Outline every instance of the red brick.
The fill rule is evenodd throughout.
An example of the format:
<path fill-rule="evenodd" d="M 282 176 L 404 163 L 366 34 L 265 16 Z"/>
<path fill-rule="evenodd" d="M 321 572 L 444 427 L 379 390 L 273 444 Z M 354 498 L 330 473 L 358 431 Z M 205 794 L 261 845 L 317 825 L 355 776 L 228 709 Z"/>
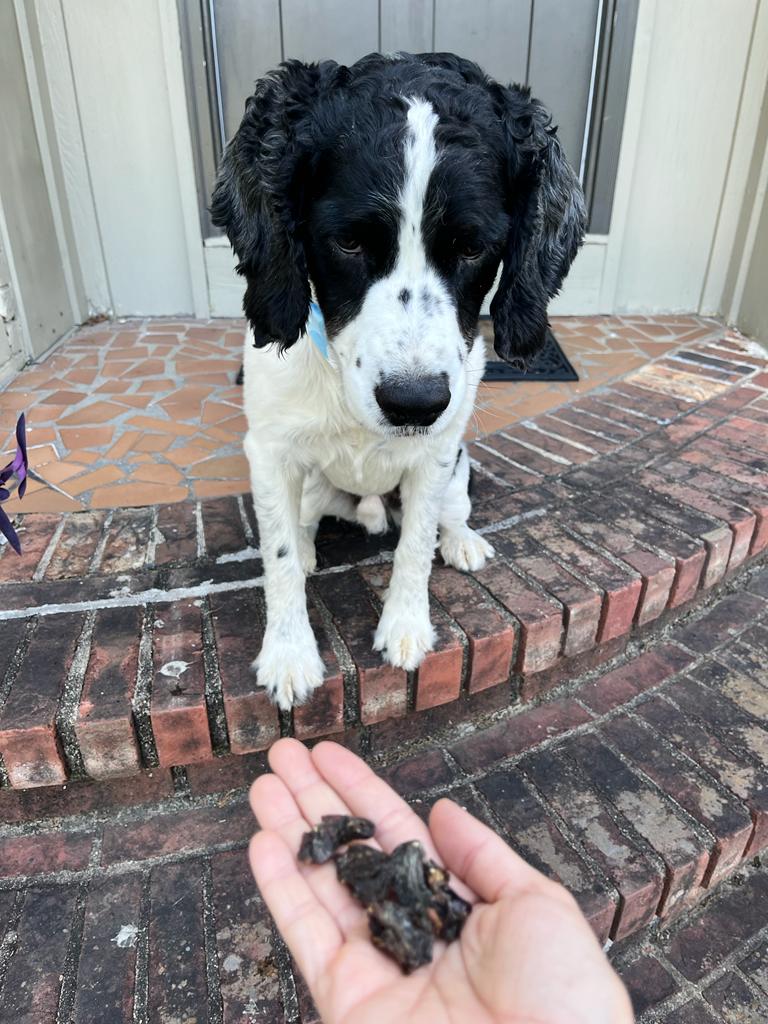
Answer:
<path fill-rule="evenodd" d="M 474 772 L 535 747 L 545 741 L 586 723 L 591 719 L 590 713 L 569 697 L 551 701 L 532 708 L 522 708 L 518 714 L 510 715 L 500 722 L 472 733 L 452 745 L 449 749 L 451 754 L 466 771 Z"/>
<path fill-rule="evenodd" d="M 498 446 L 497 435 L 492 435 L 483 442 L 483 448 L 476 444 L 471 444 L 468 449 L 470 458 L 479 463 L 496 477 L 513 488 L 520 489 L 532 486 L 540 482 L 542 478 L 541 474 L 537 472 L 525 462 L 519 464 L 501 456 L 497 450 Z M 490 451 L 485 445 L 492 446 Z"/>
<path fill-rule="evenodd" d="M 699 998 L 693 998 L 675 1010 L 660 1018 L 660 1024 L 722 1024 L 722 1019 L 714 1016 L 709 1008 Z"/>
<path fill-rule="evenodd" d="M 612 404 L 601 399 L 607 397 L 599 391 L 596 395 L 581 399 L 577 403 L 572 403 L 572 407 L 592 415 L 607 423 L 611 430 L 615 432 L 618 426 L 635 438 L 656 429 L 657 424 L 649 420 L 642 419 L 617 404 Z"/>
<path fill-rule="evenodd" d="M 677 445 L 681 444 L 712 426 L 715 421 L 711 417 L 698 413 L 689 413 L 689 414 L 663 428 L 664 435 Z"/>
<path fill-rule="evenodd" d="M 768 729 L 734 700 L 719 691 L 723 676 L 712 671 L 712 666 L 696 669 L 698 675 L 711 685 L 706 685 L 688 675 L 665 686 L 663 693 L 684 712 L 703 722 L 709 731 L 721 738 L 731 748 L 750 756 L 761 766 L 768 767 Z M 732 690 L 730 695 L 738 697 Z"/>
<path fill-rule="evenodd" d="M 765 458 L 746 449 L 728 445 L 710 439 L 708 435 L 704 435 L 679 454 L 682 460 L 710 471 L 721 474 L 733 480 L 760 488 L 765 486 L 765 476 L 768 465 Z"/>
<path fill-rule="evenodd" d="M 567 533 L 550 520 L 530 520 L 520 527 L 520 531 L 534 538 L 542 547 L 570 569 L 595 585 L 603 594 L 603 608 L 596 641 L 603 643 L 630 632 L 642 591 L 642 581 L 640 577 L 601 555 Z"/>
<path fill-rule="evenodd" d="M 567 441 L 575 443 L 588 449 L 591 454 L 606 454 L 615 450 L 618 442 L 582 428 L 578 423 L 577 418 L 568 420 L 561 416 L 562 410 L 556 410 L 551 414 L 547 414 L 537 417 L 535 421 L 536 426 Z"/>
<path fill-rule="evenodd" d="M 537 700 L 559 687 L 571 684 L 574 679 L 579 679 L 586 673 L 590 673 L 624 654 L 628 644 L 628 638 L 624 636 L 615 639 L 574 657 L 562 659 L 552 667 L 541 672 L 527 675 L 520 680 L 519 695 L 521 701 Z"/>
<path fill-rule="evenodd" d="M 201 503 L 201 510 L 206 551 L 207 557 L 216 558 L 222 555 L 243 550 L 247 545 L 243 524 L 240 516 L 237 497 L 229 496 L 205 501 Z"/>
<path fill-rule="evenodd" d="M 717 654 L 718 661 L 744 674 L 764 686 L 768 687 L 768 625 L 754 623 L 743 631 L 736 640 L 730 641 L 721 647 Z"/>
<path fill-rule="evenodd" d="M 245 1021 L 258 1020 L 277 1022 L 283 1020 L 284 1009 L 271 920 L 268 910 L 257 893 L 245 851 L 235 851 L 217 855 L 211 859 L 218 970 L 222 1002 L 223 1024 L 241 1024 Z"/>
<path fill-rule="evenodd" d="M 87 574 L 92 559 L 101 538 L 107 512 L 99 511 L 89 511 L 67 516 L 64 528 L 44 574 L 44 579 L 76 578 Z"/>
<path fill-rule="evenodd" d="M 170 772 L 157 769 L 151 772 L 144 772 L 133 776 L 128 786 L 121 779 L 97 783 L 85 781 L 70 782 L 62 786 L 49 786 L 25 790 L 0 790 L 0 821 L 7 824 L 73 816 L 99 810 L 120 808 L 155 802 L 173 794 L 174 788 Z"/>
<path fill-rule="evenodd" d="M 736 949 L 739 944 L 757 933 L 765 924 L 765 908 L 768 897 L 768 879 L 764 873 L 753 873 L 740 885 L 724 885 L 696 914 L 692 919 L 674 930 L 663 941 L 664 953 L 674 966 L 690 981 L 698 982 Z"/>
<path fill-rule="evenodd" d="M 721 1019 L 727 1022 L 734 1021 L 759 1021 L 765 1017 L 766 1003 L 761 994 L 756 993 L 736 971 L 730 969 L 705 990 L 703 994 L 708 1003 L 721 1015 Z"/>
<path fill-rule="evenodd" d="M 744 562 L 748 555 L 751 543 L 757 524 L 756 515 L 743 506 L 705 494 L 693 487 L 670 481 L 659 475 L 649 472 L 643 474 L 641 478 L 643 483 L 653 490 L 690 507 L 717 518 L 729 528 L 732 534 L 732 545 L 726 568 L 729 573 Z"/>
<path fill-rule="evenodd" d="M 124 824 L 108 824 L 104 829 L 102 849 L 102 864 L 106 867 L 126 861 L 142 861 L 171 854 L 201 852 L 227 844 L 245 846 L 257 827 L 247 802 L 239 800 L 233 803 L 184 809 L 174 813 L 159 814 Z"/>
<path fill-rule="evenodd" d="M 637 438 L 641 432 L 633 426 L 627 426 L 607 419 L 603 411 L 604 407 L 599 406 L 593 401 L 587 399 L 572 403 L 565 407 L 556 410 L 552 415 L 560 420 L 596 434 L 602 435 L 615 445 L 631 441 Z"/>
<path fill-rule="evenodd" d="M 264 689 L 258 686 L 256 673 L 251 666 L 262 646 L 266 614 L 262 591 L 244 590 L 212 594 L 210 600 L 230 747 L 234 754 L 243 754 L 267 748 L 280 735 L 277 709 Z"/>
<path fill-rule="evenodd" d="M 676 570 L 675 579 L 669 598 L 669 607 L 674 608 L 683 605 L 692 599 L 700 585 L 704 572 L 707 559 L 707 551 L 703 544 L 687 536 L 659 521 L 643 517 L 643 510 L 627 507 L 604 496 L 600 498 L 585 502 L 584 509 L 593 516 L 609 518 L 614 528 L 631 535 L 641 545 L 664 556 L 674 559 Z"/>
<path fill-rule="evenodd" d="M 191 792 L 195 796 L 221 793 L 250 786 L 257 776 L 269 771 L 266 756 L 263 752 L 242 755 L 233 754 L 217 757 L 210 761 L 189 765 L 186 769 L 187 777 Z"/>
<path fill-rule="evenodd" d="M 572 464 L 567 460 L 548 456 L 528 447 L 528 433 L 525 428 L 515 426 L 507 429 L 504 433 L 497 433 L 485 439 L 485 443 L 504 459 L 508 459 L 528 471 L 532 470 L 542 476 L 554 475 L 568 468 Z"/>
<path fill-rule="evenodd" d="M 208 1013 L 202 897 L 201 862 L 194 861 L 157 867 L 151 873 L 151 904 L 149 928 L 148 999 L 148 1021 L 191 1024 L 208 1020 Z"/>
<path fill-rule="evenodd" d="M 561 649 L 563 630 L 563 608 L 558 602 L 534 590 L 506 566 L 495 560 L 474 575 L 501 604 L 516 618 L 520 625 L 520 635 L 516 665 L 517 670 L 524 673 L 541 671 L 557 662 Z"/>
<path fill-rule="evenodd" d="M 425 789 L 430 789 L 437 786 L 447 786 L 455 778 L 455 772 L 447 763 L 441 750 L 437 748 L 428 748 L 413 756 L 401 759 L 386 767 L 377 770 L 377 774 L 381 777 L 402 796 L 406 797 Z"/>
<path fill-rule="evenodd" d="M 715 848 L 704 884 L 712 885 L 726 875 L 731 873 L 741 860 L 752 834 L 752 820 L 742 803 L 726 790 L 722 789 L 710 775 L 701 771 L 694 762 L 662 743 L 652 730 L 624 714 L 601 725 L 601 731 L 626 758 L 636 765 L 666 793 L 706 828 L 715 837 Z"/>
<path fill-rule="evenodd" d="M 67 778 L 67 770 L 60 749 L 55 724 L 60 696 L 84 621 L 83 615 L 62 615 L 42 617 L 0 716 L 0 749 L 12 787 L 22 788 L 59 784 Z"/>
<path fill-rule="evenodd" d="M 733 538 L 731 532 L 725 523 L 717 521 L 690 508 L 680 507 L 659 493 L 636 484 L 624 483 L 614 495 L 629 509 L 640 509 L 694 541 L 700 540 L 705 545 L 707 552 L 706 564 L 702 576 L 701 585 L 703 589 L 708 589 L 721 581 L 728 567 Z"/>
<path fill-rule="evenodd" d="M 636 616 L 637 625 L 644 625 L 658 617 L 668 605 L 676 574 L 675 560 L 667 555 L 662 556 L 640 543 L 633 535 L 598 516 L 593 516 L 580 507 L 576 510 L 569 510 L 567 520 L 564 513 L 558 515 L 562 523 L 584 538 L 618 557 L 631 568 L 640 574 L 643 586 Z"/>
<path fill-rule="evenodd" d="M 621 381 L 614 384 L 606 391 L 602 393 L 604 400 L 612 406 L 614 403 L 622 409 L 649 417 L 657 421 L 664 419 L 671 420 L 691 410 L 691 403 L 681 398 L 675 398 L 667 394 L 637 386 L 626 381 Z"/>
<path fill-rule="evenodd" d="M 133 1019 L 134 992 L 138 930 L 141 924 L 139 915 L 142 885 L 141 876 L 128 874 L 121 877 L 96 879 L 90 886 L 86 904 L 81 949 L 78 963 L 76 996 L 71 1020 L 73 1024 L 88 1024 L 100 1020 L 127 1021 Z M 136 930 L 132 936 L 128 930 L 132 928 Z"/>
<path fill-rule="evenodd" d="M 660 685 L 667 679 L 682 672 L 694 660 L 693 656 L 674 643 L 663 643 L 643 653 L 614 670 L 581 685 L 577 692 L 578 698 L 598 714 L 603 714 L 632 699 L 640 693 Z"/>
<path fill-rule="evenodd" d="M 0 862 L 3 877 L 31 876 L 66 871 L 80 871 L 87 868 L 93 842 L 93 835 L 80 833 L 50 832 L 30 835 L 9 836 L 0 840 Z"/>
<path fill-rule="evenodd" d="M 506 681 L 510 675 L 516 640 L 516 630 L 514 624 L 503 617 L 484 592 L 472 584 L 467 577 L 448 567 L 434 566 L 430 581 L 430 589 L 445 610 L 458 624 L 466 635 L 469 646 L 468 692 L 472 693 Z"/>
<path fill-rule="evenodd" d="M 693 651 L 705 654 L 740 632 L 749 623 L 764 612 L 768 606 L 760 597 L 745 593 L 738 593 L 725 596 L 710 611 L 675 634 L 677 641 Z"/>
<path fill-rule="evenodd" d="M 738 963 L 739 969 L 759 987 L 764 994 L 768 995 L 768 938 L 764 938 L 758 946 L 746 957 Z"/>
<path fill-rule="evenodd" d="M 527 783 L 517 773 L 505 771 L 489 775 L 476 785 L 493 809 L 495 815 L 503 824 L 511 845 L 534 867 L 565 885 L 577 900 L 601 942 L 605 941 L 610 933 L 616 910 L 617 897 L 596 870 L 579 855 L 562 834 L 545 808 L 534 795 Z"/>
<path fill-rule="evenodd" d="M 153 678 L 150 714 L 160 766 L 182 765 L 212 756 L 205 692 L 204 667 L 202 653 L 202 631 L 200 610 L 191 599 L 157 606 L 155 616 L 163 621 L 163 627 L 155 626 L 153 638 Z"/>
<path fill-rule="evenodd" d="M 596 453 L 571 444 L 562 436 L 557 434 L 557 429 L 552 433 L 544 432 L 551 429 L 551 424 L 547 425 L 542 419 L 535 420 L 535 426 L 528 423 L 518 423 L 504 431 L 505 435 L 509 437 L 542 450 L 549 456 L 564 465 L 570 464 L 578 465 L 591 461 Z"/>
<path fill-rule="evenodd" d="M 551 557 L 526 533 L 516 527 L 494 535 L 494 545 L 497 553 L 503 555 L 520 571 L 524 573 L 563 605 L 565 635 L 562 648 L 563 655 L 572 656 L 594 647 L 602 613 L 602 594 L 596 588 L 586 585 Z"/>
<path fill-rule="evenodd" d="M 196 559 L 197 553 L 197 529 L 196 502 L 185 501 L 157 507 L 157 528 L 159 535 L 155 548 L 155 564 L 161 564 L 172 562 L 185 562 Z"/>
<path fill-rule="evenodd" d="M 318 648 L 325 667 L 325 676 L 322 686 L 315 690 L 305 704 L 294 707 L 293 712 L 294 733 L 297 738 L 306 739 L 335 734 L 344 730 L 344 680 L 341 668 L 331 645 L 318 610 L 314 605 L 310 604 L 308 610 L 310 622 L 318 642 Z"/>
<path fill-rule="evenodd" d="M 131 703 L 137 674 L 142 615 L 140 608 L 110 608 L 97 612 L 88 666 L 86 672 L 75 727 L 78 745 L 88 774 L 96 779 L 135 774 L 140 768 L 139 751 L 134 729 Z"/>
<path fill-rule="evenodd" d="M 667 917 L 680 902 L 700 885 L 709 862 L 709 850 L 706 841 L 688 819 L 680 814 L 664 796 L 633 773 L 596 735 L 584 734 L 567 739 L 560 748 L 567 757 L 575 761 L 593 786 L 625 817 L 626 825 L 644 838 L 665 863 L 667 874 L 659 912 Z"/>
<path fill-rule="evenodd" d="M 52 1024 L 57 1018 L 57 1010 L 76 903 L 76 890 L 58 887 L 29 890 L 25 897 L 18 929 L 16 950 L 8 966 L 0 998 L 0 1020 L 15 1024 Z"/>
<path fill-rule="evenodd" d="M 116 509 L 107 532 L 107 538 L 99 569 L 101 573 L 109 574 L 124 573 L 145 566 L 147 552 L 152 530 L 152 519 L 153 513 L 151 508 Z"/>
<path fill-rule="evenodd" d="M 731 418 L 715 427 L 709 432 L 709 436 L 740 447 L 745 446 L 762 453 L 768 453 L 768 425 L 743 416 L 732 416 Z"/>
<path fill-rule="evenodd" d="M 751 814 L 754 828 L 745 856 L 757 854 L 768 846 L 768 773 L 754 764 L 743 752 L 728 747 L 715 735 L 689 716 L 684 714 L 660 695 L 655 695 L 637 706 L 634 712 L 677 748 L 697 763 L 745 803 Z"/>
<path fill-rule="evenodd" d="M 545 800 L 564 820 L 585 850 L 615 886 L 620 896 L 620 910 L 611 932 L 611 938 L 618 940 L 638 930 L 652 920 L 660 901 L 664 882 L 664 868 L 641 843 L 634 842 L 619 829 L 596 792 L 589 786 L 584 775 L 561 755 L 550 749 L 524 756 L 519 766 L 532 781 Z"/>
<path fill-rule="evenodd" d="M 649 953 L 640 956 L 629 965 L 618 969 L 618 973 L 628 990 L 636 1018 L 640 1019 L 641 1014 L 663 1002 L 677 991 L 678 986 L 673 976 L 665 969 L 654 955 Z"/>
<path fill-rule="evenodd" d="M 430 615 L 435 633 L 434 651 L 428 652 L 419 666 L 417 675 L 414 706 L 417 711 L 428 709 L 457 699 L 461 688 L 463 663 L 462 633 L 452 625 L 436 602 L 430 598 Z M 383 604 L 392 574 L 392 565 L 363 566 L 359 568 L 360 574 L 376 595 L 379 601 Z"/>
<path fill-rule="evenodd" d="M 58 515 L 38 514 L 26 514 L 15 527 L 21 546 L 21 555 L 17 555 L 7 544 L 4 554 L 0 548 L 0 582 L 14 582 L 31 579 L 43 554 L 47 548 L 62 517 Z"/>
<path fill-rule="evenodd" d="M 360 698 L 360 718 L 365 725 L 404 714 L 406 710 L 406 672 L 382 661 L 380 654 L 374 651 L 372 645 L 378 618 L 378 610 L 375 605 L 373 594 L 357 572 L 349 571 L 327 576 L 320 576 L 313 580 L 313 585 L 331 615 L 352 658 L 358 674 Z"/>

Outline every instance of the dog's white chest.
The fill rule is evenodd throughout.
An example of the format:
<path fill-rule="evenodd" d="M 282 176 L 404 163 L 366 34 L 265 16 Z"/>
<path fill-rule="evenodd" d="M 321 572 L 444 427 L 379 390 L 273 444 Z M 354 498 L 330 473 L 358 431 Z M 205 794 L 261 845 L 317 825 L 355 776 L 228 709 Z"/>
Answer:
<path fill-rule="evenodd" d="M 328 440 L 325 445 L 317 444 L 314 453 L 317 466 L 334 486 L 344 491 L 362 496 L 370 494 L 383 494 L 395 488 L 400 482 L 405 465 L 405 460 L 392 450 L 392 442 L 370 441 L 361 437 L 342 436 Z"/>

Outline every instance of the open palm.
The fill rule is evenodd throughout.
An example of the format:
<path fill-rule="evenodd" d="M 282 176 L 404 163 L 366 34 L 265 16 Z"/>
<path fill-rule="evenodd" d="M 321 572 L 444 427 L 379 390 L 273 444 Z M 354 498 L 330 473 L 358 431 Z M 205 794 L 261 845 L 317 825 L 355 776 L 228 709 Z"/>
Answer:
<path fill-rule="evenodd" d="M 428 829 L 407 804 L 360 759 L 340 745 L 324 742 L 310 751 L 297 741 L 285 739 L 272 746 L 269 759 L 273 774 L 261 776 L 251 787 L 251 805 L 262 829 L 252 838 L 249 854 L 255 879 L 280 931 L 297 962 L 326 1024 L 419 1024 L 507 1022 L 517 1024 L 631 1024 L 633 1017 L 627 996 L 570 894 L 525 863 L 493 832 L 450 800 L 441 800 L 433 807 Z M 452 872 L 452 887 L 474 905 L 459 940 L 449 945 L 437 941 L 433 961 L 408 976 L 371 944 L 365 912 L 337 879 L 333 863 L 318 867 L 299 864 L 296 858 L 301 836 L 325 814 L 352 814 L 370 818 L 376 824 L 375 843 L 388 852 L 405 840 L 419 839 L 430 857 L 444 864 Z"/>

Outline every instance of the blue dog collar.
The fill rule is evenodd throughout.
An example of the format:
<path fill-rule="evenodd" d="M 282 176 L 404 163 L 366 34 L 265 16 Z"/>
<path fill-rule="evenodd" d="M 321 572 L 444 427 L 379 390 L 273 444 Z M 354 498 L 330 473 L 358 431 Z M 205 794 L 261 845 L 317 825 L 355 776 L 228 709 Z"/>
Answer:
<path fill-rule="evenodd" d="M 319 307 L 315 302 L 311 302 L 309 316 L 305 328 L 305 332 L 325 359 L 328 359 L 328 342 L 323 315 Z"/>

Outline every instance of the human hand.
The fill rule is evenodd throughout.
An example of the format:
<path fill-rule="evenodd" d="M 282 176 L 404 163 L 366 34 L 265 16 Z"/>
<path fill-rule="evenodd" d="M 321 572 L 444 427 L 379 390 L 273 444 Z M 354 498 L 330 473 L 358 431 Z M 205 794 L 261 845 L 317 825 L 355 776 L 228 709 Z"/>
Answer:
<path fill-rule="evenodd" d="M 571 895 L 527 864 L 497 835 L 449 799 L 436 802 L 427 828 L 412 809 L 356 755 L 336 744 L 324 741 L 310 751 L 296 740 L 282 739 L 271 748 L 268 759 L 273 773 L 258 777 L 250 791 L 251 806 L 263 830 L 255 834 L 249 848 L 250 864 L 259 889 L 303 975 L 325 1024 L 497 1024 L 630 1024 L 634 1020 L 628 996 Z M 366 913 L 336 877 L 334 863 L 319 866 L 298 864 L 296 856 L 302 835 L 327 814 L 350 814 L 369 818 L 376 824 L 375 843 L 388 852 L 403 841 L 419 839 L 429 856 L 451 871 L 451 886 L 474 906 L 458 940 L 450 944 L 435 942 L 433 962 L 408 975 L 370 943 Z"/>

